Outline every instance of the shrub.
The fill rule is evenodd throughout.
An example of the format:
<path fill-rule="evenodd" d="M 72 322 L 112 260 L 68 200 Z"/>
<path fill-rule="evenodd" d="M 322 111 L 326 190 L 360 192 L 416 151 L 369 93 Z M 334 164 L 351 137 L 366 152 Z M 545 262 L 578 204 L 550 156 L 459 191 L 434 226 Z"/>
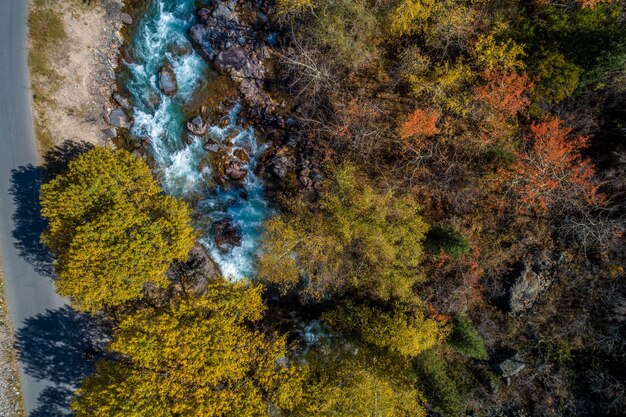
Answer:
<path fill-rule="evenodd" d="M 482 339 L 472 325 L 471 321 L 466 314 L 460 314 L 454 317 L 453 322 L 452 332 L 447 342 L 453 349 L 472 358 L 481 359 L 487 359 L 487 353 Z"/>
<path fill-rule="evenodd" d="M 431 228 L 427 235 L 425 243 L 425 247 L 431 254 L 438 254 L 444 252 L 455 259 L 457 259 L 470 250 L 470 244 L 461 233 L 446 225 L 438 224 Z"/>

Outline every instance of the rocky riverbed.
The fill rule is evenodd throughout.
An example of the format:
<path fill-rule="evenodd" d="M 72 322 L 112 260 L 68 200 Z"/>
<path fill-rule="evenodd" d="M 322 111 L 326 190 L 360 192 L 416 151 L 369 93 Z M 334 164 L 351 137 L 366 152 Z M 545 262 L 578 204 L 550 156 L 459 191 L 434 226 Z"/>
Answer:
<path fill-rule="evenodd" d="M 130 40 L 121 52 L 123 70 L 118 75 L 119 94 L 114 95 L 106 116 L 110 126 L 106 132 L 118 145 L 126 147 L 150 163 L 166 192 L 184 198 L 194 207 L 197 227 L 203 231 L 202 243 L 223 274 L 238 279 L 253 274 L 253 261 L 264 221 L 272 212 L 265 191 L 267 179 L 283 179 L 294 165 L 292 153 L 275 145 L 268 137 L 268 131 L 275 134 L 287 124 L 277 105 L 263 87 L 267 72 L 266 62 L 270 57 L 264 3 L 225 1 L 203 2 L 204 7 L 197 8 L 194 0 L 150 0 L 127 32 Z"/>

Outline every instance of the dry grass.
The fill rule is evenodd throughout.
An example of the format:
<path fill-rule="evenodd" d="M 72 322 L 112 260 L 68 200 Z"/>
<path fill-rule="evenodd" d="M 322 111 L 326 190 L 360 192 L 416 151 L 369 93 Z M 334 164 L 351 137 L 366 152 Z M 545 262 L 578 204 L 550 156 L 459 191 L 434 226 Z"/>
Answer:
<path fill-rule="evenodd" d="M 52 54 L 62 43 L 66 37 L 65 27 L 62 18 L 49 10 L 45 1 L 37 0 L 32 5 L 28 20 L 30 45 L 28 60 L 32 79 L 33 100 L 36 110 L 41 111 L 44 107 L 48 106 L 47 99 L 55 93 L 62 79 L 52 66 Z M 49 150 L 53 145 L 53 141 L 41 118 L 35 117 L 35 129 L 41 153 Z"/>

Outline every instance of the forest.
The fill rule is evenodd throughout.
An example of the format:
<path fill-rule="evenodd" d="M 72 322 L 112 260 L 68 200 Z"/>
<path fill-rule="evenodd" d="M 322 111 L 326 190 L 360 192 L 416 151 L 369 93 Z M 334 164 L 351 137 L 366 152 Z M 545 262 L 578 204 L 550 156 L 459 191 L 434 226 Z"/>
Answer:
<path fill-rule="evenodd" d="M 620 416 L 626 407 L 626 298 L 624 228 L 626 177 L 626 3 L 621 0 L 279 0 L 235 3 L 242 17 L 262 8 L 275 38 L 263 90 L 280 104 L 280 129 L 267 130 L 268 149 L 260 169 L 274 213 L 265 221 L 252 276 L 240 281 L 222 275 L 198 243 L 198 222 L 188 202 L 165 193 L 148 164 L 129 149 L 96 147 L 81 154 L 42 186 L 42 213 L 49 225 L 42 239 L 55 256 L 57 292 L 71 298 L 73 307 L 106 323 L 111 339 L 98 355 L 94 372 L 83 381 L 71 404 L 76 417 L 254 417 L 438 417 Z M 219 2 L 198 1 L 198 9 L 215 7 Z"/>

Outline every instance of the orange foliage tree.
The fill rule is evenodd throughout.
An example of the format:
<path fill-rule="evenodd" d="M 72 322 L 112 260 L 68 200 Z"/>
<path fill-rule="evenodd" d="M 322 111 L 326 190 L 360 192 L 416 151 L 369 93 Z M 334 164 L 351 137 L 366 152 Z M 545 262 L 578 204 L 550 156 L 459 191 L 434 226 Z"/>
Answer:
<path fill-rule="evenodd" d="M 518 153 L 518 160 L 506 175 L 511 182 L 512 188 L 519 196 L 520 213 L 531 209 L 540 212 L 545 212 L 551 209 L 563 209 L 581 202 L 593 205 L 599 205 L 603 203 L 604 198 L 599 191 L 599 184 L 594 180 L 595 170 L 591 162 L 581 154 L 581 150 L 587 146 L 587 138 L 579 135 L 569 139 L 571 128 L 562 126 L 562 121 L 557 118 L 552 118 L 540 123 L 533 123 L 530 128 L 531 134 L 529 138 L 532 143 L 529 152 Z"/>
<path fill-rule="evenodd" d="M 481 103 L 500 120 L 506 120 L 514 117 L 529 104 L 529 99 L 526 94 L 533 86 L 526 73 L 518 74 L 514 72 L 504 73 L 500 71 L 494 71 L 484 74 L 485 84 L 475 88 L 474 93 L 474 98 Z"/>
<path fill-rule="evenodd" d="M 519 74 L 512 72 L 492 71 L 483 75 L 486 84 L 475 87 L 474 92 L 474 98 L 480 105 L 484 112 L 484 123 L 481 141 L 488 144 L 509 131 L 509 124 L 513 118 L 515 118 L 519 112 L 523 111 L 530 103 L 527 93 L 534 86 L 525 73 Z"/>
<path fill-rule="evenodd" d="M 440 111 L 435 109 L 418 109 L 409 114 L 399 128 L 399 135 L 403 142 L 405 150 L 410 150 L 418 152 L 424 144 L 422 140 L 440 132 L 436 125 L 440 116 Z"/>

